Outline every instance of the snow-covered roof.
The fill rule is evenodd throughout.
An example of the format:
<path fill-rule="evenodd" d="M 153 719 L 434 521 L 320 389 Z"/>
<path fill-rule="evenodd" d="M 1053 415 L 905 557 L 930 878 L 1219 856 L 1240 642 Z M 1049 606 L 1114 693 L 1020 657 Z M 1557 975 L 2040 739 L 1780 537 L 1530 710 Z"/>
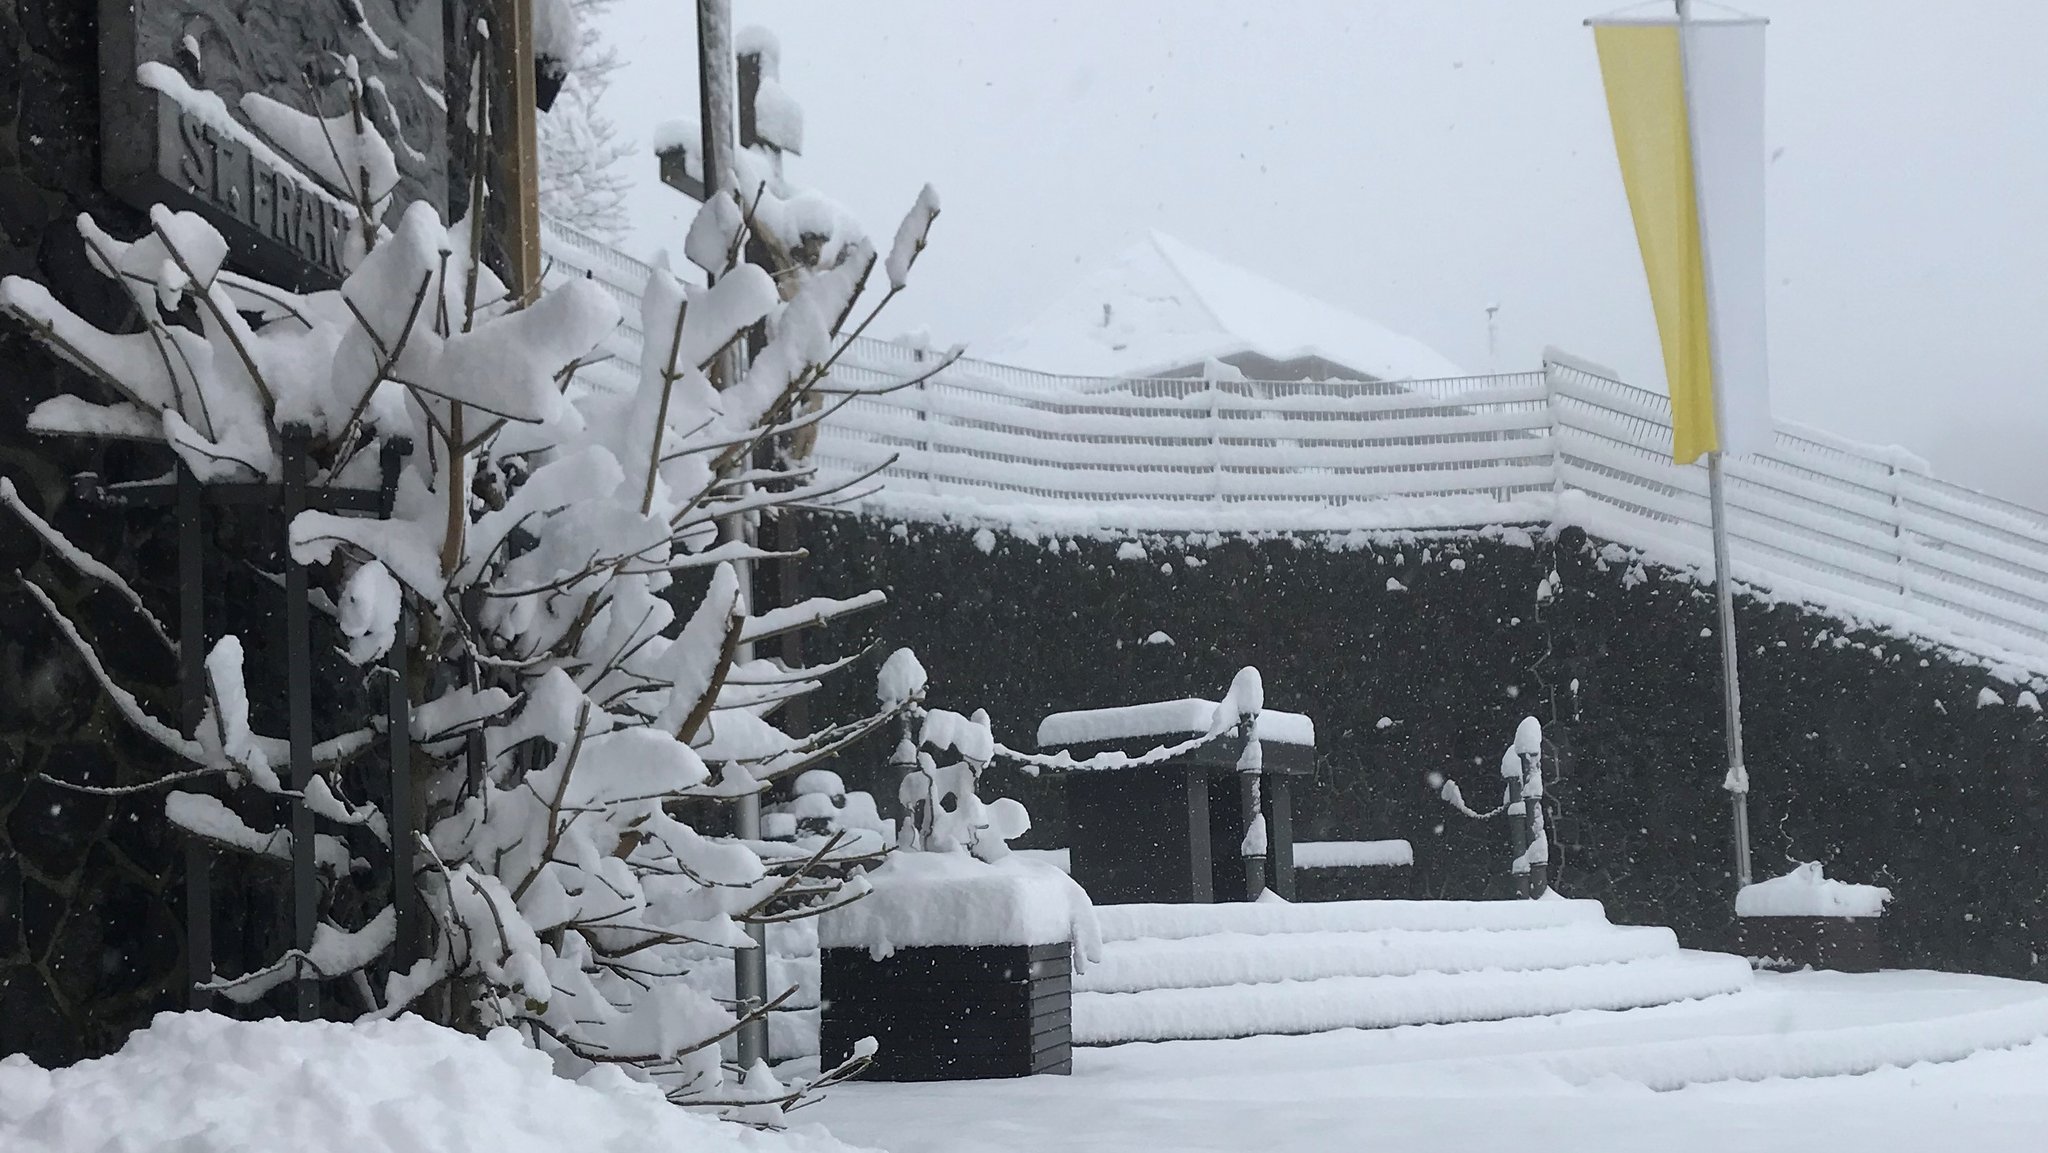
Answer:
<path fill-rule="evenodd" d="M 1422 343 L 1227 262 L 1155 231 L 1082 280 L 1032 321 L 1004 336 L 980 355 L 1057 375 L 1137 377 L 1167 373 L 1249 351 L 1280 362 L 1315 355 L 1357 375 L 1383 380 L 1432 379 L 1465 375 L 1460 367 Z"/>
<path fill-rule="evenodd" d="M 1205 732 L 1218 708 L 1216 701 L 1184 699 L 1120 707 L 1053 713 L 1042 720 L 1036 739 L 1040 748 L 1079 744 L 1090 744 L 1133 738 Z M 1311 748 L 1315 742 L 1313 720 L 1302 714 L 1262 708 L 1253 727 L 1256 739 Z"/>

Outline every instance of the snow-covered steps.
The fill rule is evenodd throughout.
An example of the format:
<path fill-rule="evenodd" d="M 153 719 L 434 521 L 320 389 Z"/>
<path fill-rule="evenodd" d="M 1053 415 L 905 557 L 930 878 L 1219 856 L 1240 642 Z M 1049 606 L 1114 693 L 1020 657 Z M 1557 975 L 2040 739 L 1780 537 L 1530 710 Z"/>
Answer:
<path fill-rule="evenodd" d="M 1677 938 L 1669 929 L 1607 927 L 1602 932 L 1573 926 L 1511 931 L 1477 929 L 1433 931 L 1308 932 L 1266 935 L 1228 933 L 1172 940 L 1140 939 L 1106 944 L 1102 961 L 1089 966 L 1076 988 L 1092 992 L 1125 993 L 1155 989 L 1318 981 L 1335 977 L 1391 977 L 1433 972 L 1446 974 L 1488 970 L 1549 970 L 1647 960 L 1677 953 Z"/>
<path fill-rule="evenodd" d="M 1274 934 L 1326 931 L 1361 932 L 1380 930 L 1446 931 L 1474 929 L 1519 930 L 1607 923 L 1603 907 L 1598 901 L 1557 899 L 1534 901 L 1376 901 L 1308 903 L 1138 904 L 1096 906 L 1104 942 L 1149 938 L 1180 939 L 1219 933 Z"/>
<path fill-rule="evenodd" d="M 1104 956 L 1075 977 L 1074 1038 L 1077 1044 L 1217 1038 L 1506 1019 L 1577 1011 L 1641 1008 L 1741 991 L 1753 980 L 1748 964 L 1738 957 L 1681 951 L 1669 929 L 1612 926 L 1597 901 L 1484 902 L 1375 901 L 1313 904 L 1139 905 L 1103 907 Z"/>
<path fill-rule="evenodd" d="M 1690 953 L 1628 962 L 1544 970 L 1487 970 L 1465 973 L 1428 972 L 1386 977 L 1333 977 L 1320 980 L 1151 990 L 1135 993 L 1076 992 L 1073 1011 L 1076 1043 L 1098 1045 L 1137 1041 L 1226 1038 L 1333 1030 L 1498 1020 L 1588 1010 L 1633 1009 L 1735 992 L 1747 987 L 1752 977 L 1746 961 L 1732 956 Z"/>

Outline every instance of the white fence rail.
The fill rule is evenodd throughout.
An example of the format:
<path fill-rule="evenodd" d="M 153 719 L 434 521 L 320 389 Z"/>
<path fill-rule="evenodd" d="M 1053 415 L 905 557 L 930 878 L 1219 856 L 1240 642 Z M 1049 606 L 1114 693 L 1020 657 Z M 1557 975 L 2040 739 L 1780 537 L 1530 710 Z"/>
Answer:
<path fill-rule="evenodd" d="M 1196 528 L 1441 528 L 1547 520 L 1560 514 L 1560 496 L 1573 492 L 1627 544 L 1632 530 L 1704 552 L 1708 509 L 1704 469 L 1672 465 L 1669 401 L 1573 364 L 1548 362 L 1540 372 L 1404 383 L 1136 380 L 1065 377 L 964 359 L 916 387 L 854 399 L 826 424 L 814 453 L 821 470 L 848 474 L 879 468 L 880 501 L 1059 521 L 1065 516 L 1144 531 Z M 1730 524 L 1739 575 L 1768 587 L 1835 598 L 1922 633 L 1990 653 L 2048 657 L 2048 514 L 1937 480 L 1900 455 L 1781 426 L 1772 451 L 1728 461 Z M 617 368 L 632 372 L 639 347 L 639 293 L 647 266 L 550 221 L 545 238 L 553 276 L 591 276 L 619 298 L 627 321 L 610 346 Z M 899 382 L 926 372 L 935 354 L 888 342 L 861 339 L 834 374 L 850 386 Z"/>

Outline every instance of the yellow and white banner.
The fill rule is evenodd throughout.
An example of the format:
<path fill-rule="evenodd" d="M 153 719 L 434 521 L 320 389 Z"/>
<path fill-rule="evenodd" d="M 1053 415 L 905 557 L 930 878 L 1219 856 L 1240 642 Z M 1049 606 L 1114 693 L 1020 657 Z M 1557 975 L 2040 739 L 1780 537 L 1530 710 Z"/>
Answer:
<path fill-rule="evenodd" d="M 1651 292 L 1672 401 L 1675 461 L 1684 464 L 1716 449 L 1732 454 L 1760 451 L 1772 444 L 1765 317 L 1764 212 L 1764 22 L 1760 19 L 1618 19 L 1592 21 L 1620 163 Z"/>

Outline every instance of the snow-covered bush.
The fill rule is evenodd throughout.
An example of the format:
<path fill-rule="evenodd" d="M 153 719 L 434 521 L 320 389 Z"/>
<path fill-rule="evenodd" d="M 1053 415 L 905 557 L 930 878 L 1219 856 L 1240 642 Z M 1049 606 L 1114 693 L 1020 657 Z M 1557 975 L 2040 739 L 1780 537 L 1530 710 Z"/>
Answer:
<path fill-rule="evenodd" d="M 301 295 L 224 271 L 228 245 L 200 216 L 155 209 L 147 234 L 125 242 L 80 219 L 94 265 L 130 295 L 137 331 L 103 332 L 27 279 L 0 283 L 0 308 L 96 382 L 102 395 L 57 397 L 30 416 L 36 431 L 159 442 L 201 482 L 277 482 L 302 437 L 312 486 L 375 487 L 383 445 L 409 443 L 388 519 L 304 511 L 289 523 L 289 553 L 330 597 L 350 661 L 405 670 L 421 813 L 417 884 L 433 927 L 422 957 L 370 982 L 395 945 L 396 913 L 381 892 L 333 900 L 351 881 L 350 855 L 389 850 L 387 814 L 350 789 L 340 766 L 375 738 L 368 727 L 319 744 L 304 803 L 317 820 L 325 900 L 312 948 L 212 983 L 227 998 L 248 1002 L 293 979 L 350 980 L 374 1019 L 429 1005 L 429 991 L 452 992 L 460 1024 L 517 1027 L 569 1072 L 617 1064 L 685 1102 L 725 1099 L 717 1042 L 736 1028 L 733 1010 L 678 978 L 706 948 L 749 948 L 742 924 L 807 916 L 857 895 L 802 861 L 771 868 L 745 844 L 706 838 L 674 814 L 685 798 L 738 798 L 815 764 L 891 720 L 901 703 L 801 734 L 778 729 L 771 715 L 845 662 L 805 669 L 751 656 L 751 643 L 875 601 L 819 601 L 753 615 L 746 566 L 765 557 L 745 529 L 763 511 L 829 500 L 838 490 L 763 449 L 831 412 L 829 372 L 870 271 L 884 263 L 894 289 L 921 248 L 937 202 L 927 193 L 886 262 L 844 214 L 779 182 L 707 202 L 684 247 L 710 287 L 658 270 L 644 290 L 642 371 L 633 388 L 606 387 L 583 372 L 620 319 L 609 297 L 588 281 L 515 291 L 482 264 L 480 227 L 444 225 L 428 205 L 413 204 L 390 232 L 369 229 L 339 290 Z M 255 828 L 216 795 L 178 788 L 193 777 L 285 799 L 288 743 L 252 727 L 239 638 L 224 637 L 207 656 L 208 709 L 190 732 L 158 720 L 106 673 L 99 646 L 133 641 L 86 637 L 32 582 L 28 585 L 130 722 L 189 766 L 164 784 L 167 819 L 226 847 L 274 854 L 291 841 L 290 827 Z M 741 376 L 714 381 L 714 363 L 751 331 L 762 343 Z M 139 603 L 122 578 L 73 548 L 58 551 Z M 0 482 L 0 500 L 51 541 L 63 539 Z M 749 248 L 773 254 L 771 268 L 742 261 Z"/>
<path fill-rule="evenodd" d="M 1029 830 L 1029 816 L 1021 803 L 1007 797 L 984 803 L 978 795 L 979 781 L 999 751 L 986 711 L 977 710 L 970 716 L 925 705 L 926 674 L 910 650 L 899 650 L 885 663 L 881 678 L 880 705 L 901 715 L 901 736 L 890 763 L 902 773 L 898 797 L 903 814 L 897 834 L 897 847 L 903 851 L 965 852 L 990 863 L 1008 855 L 1007 842 Z M 940 765 L 940 757 L 954 758 Z"/>
<path fill-rule="evenodd" d="M 848 790 L 837 773 L 824 769 L 812 769 L 799 774 L 791 785 L 792 797 L 789 802 L 769 807 L 764 813 L 764 834 L 772 839 L 826 838 L 838 834 L 853 836 L 864 833 L 874 834 L 878 846 L 894 842 L 895 821 L 881 817 L 873 797 L 864 791 Z"/>

